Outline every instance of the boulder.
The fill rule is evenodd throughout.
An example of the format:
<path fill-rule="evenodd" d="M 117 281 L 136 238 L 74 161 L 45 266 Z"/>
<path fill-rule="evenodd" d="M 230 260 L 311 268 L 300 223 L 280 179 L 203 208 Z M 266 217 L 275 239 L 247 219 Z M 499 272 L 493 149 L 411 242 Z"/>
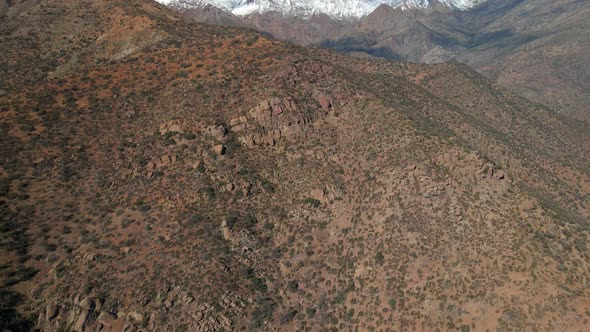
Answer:
<path fill-rule="evenodd" d="M 252 137 L 253 144 L 256 145 L 264 144 L 265 141 L 263 136 L 261 135 L 263 134 L 257 134 Z"/>
<path fill-rule="evenodd" d="M 172 300 L 166 300 L 164 303 L 165 307 L 168 309 L 172 308 L 174 305 L 174 301 Z"/>
<path fill-rule="evenodd" d="M 231 119 L 229 123 L 231 128 L 232 127 L 233 127 L 240 124 L 241 122 L 239 118 L 234 118 L 232 119 Z"/>
<path fill-rule="evenodd" d="M 231 239 L 232 231 L 231 231 L 229 223 L 228 224 L 227 220 L 223 220 L 221 224 L 221 231 L 222 235 L 225 240 L 229 240 Z"/>
<path fill-rule="evenodd" d="M 184 300 L 185 305 L 186 304 L 190 304 L 193 303 L 195 299 L 193 297 L 187 296 Z"/>
<path fill-rule="evenodd" d="M 94 310 L 96 306 L 96 304 L 95 302 L 92 298 L 88 297 L 87 297 L 80 301 L 80 302 L 78 306 L 82 309 L 87 310 Z"/>
<path fill-rule="evenodd" d="M 331 98 L 327 97 L 323 95 L 320 95 L 317 99 L 318 102 L 323 110 L 328 110 L 332 107 L 332 103 Z"/>
<path fill-rule="evenodd" d="M 109 327 L 113 325 L 113 323 L 117 318 L 117 316 L 111 313 L 107 312 L 101 312 L 98 317 L 98 322 L 103 325 Z"/>
<path fill-rule="evenodd" d="M 209 128 L 209 132 L 211 136 L 220 141 L 224 139 L 227 135 L 228 133 L 228 129 L 223 126 L 215 126 L 217 127 L 213 127 Z"/>
<path fill-rule="evenodd" d="M 213 151 L 216 152 L 214 153 L 220 156 L 223 155 L 225 155 L 226 151 L 226 147 L 223 145 L 217 145 L 213 147 Z"/>
<path fill-rule="evenodd" d="M 163 155 L 160 160 L 162 166 L 167 166 L 171 164 L 172 162 L 172 161 L 171 157 L 167 155 Z"/>
<path fill-rule="evenodd" d="M 480 172 L 482 178 L 491 178 L 494 174 L 494 166 L 488 162 L 481 167 Z"/>
<path fill-rule="evenodd" d="M 59 313 L 59 306 L 58 306 L 55 304 L 48 304 L 46 308 L 46 319 L 50 321 L 57 317 Z"/>
<path fill-rule="evenodd" d="M 179 125 L 178 124 L 174 124 L 170 126 L 167 130 L 169 132 L 176 132 L 180 133 L 182 131 Z"/>
<path fill-rule="evenodd" d="M 143 322 L 144 318 L 144 315 L 138 312 L 129 312 L 127 316 L 135 322 L 138 323 Z"/>
<path fill-rule="evenodd" d="M 91 262 L 96 260 L 97 256 L 97 254 L 93 253 L 88 253 L 84 255 L 84 259 L 87 261 Z"/>
<path fill-rule="evenodd" d="M 322 189 L 313 189 L 310 193 L 311 198 L 315 199 L 321 202 L 322 203 L 326 203 L 326 195 L 324 190 Z"/>
<path fill-rule="evenodd" d="M 76 321 L 74 325 L 74 331 L 81 332 L 85 330 L 85 326 L 87 321 L 90 314 L 90 311 L 88 310 L 82 310 L 81 314 L 80 315 Z"/>
<path fill-rule="evenodd" d="M 240 132 L 246 129 L 246 124 L 239 124 L 234 126 L 232 126 L 231 129 L 233 132 Z"/>

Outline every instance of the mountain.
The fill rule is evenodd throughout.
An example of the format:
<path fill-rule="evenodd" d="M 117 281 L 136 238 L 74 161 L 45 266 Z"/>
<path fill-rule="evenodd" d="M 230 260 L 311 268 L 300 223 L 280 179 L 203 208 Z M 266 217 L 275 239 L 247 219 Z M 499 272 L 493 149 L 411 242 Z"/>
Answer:
<path fill-rule="evenodd" d="M 590 131 L 587 124 L 565 117 L 544 106 L 524 99 L 459 63 L 416 64 L 347 56 L 327 49 L 305 48 L 266 37 L 251 29 L 205 25 L 187 20 L 165 7 L 149 0 L 49 0 L 27 1 L 0 21 L 0 106 L 0 331 L 79 331 L 362 330 L 570 330 L 589 331 L 588 313 L 590 272 Z"/>
<path fill-rule="evenodd" d="M 487 77 L 528 98 L 550 106 L 561 113 L 585 121 L 590 121 L 590 113 L 587 106 L 590 101 L 590 89 L 589 58 L 585 55 L 590 47 L 590 22 L 586 19 L 590 13 L 590 3 L 586 1 L 568 0 L 555 1 L 541 0 L 492 0 L 494 1 L 446 4 L 451 6 L 414 6 L 410 9 L 395 8 L 390 5 L 382 5 L 370 10 L 361 17 L 350 19 L 334 18 L 331 13 L 310 16 L 306 14 L 278 15 L 274 13 L 254 13 L 233 22 L 240 25 L 252 27 L 268 33 L 277 38 L 307 46 L 327 47 L 358 56 L 380 57 L 392 60 L 432 63 L 456 61 L 468 64 Z M 189 6 L 184 9 L 185 16 L 194 17 L 201 9 Z M 201 15 L 196 20 L 212 23 Z M 458 7 L 471 10 L 453 10 Z"/>
<path fill-rule="evenodd" d="M 248 24 L 240 17 L 235 15 L 228 11 L 215 6 L 205 4 L 205 5 L 197 7 L 181 6 L 172 7 L 176 11 L 185 16 L 189 17 L 197 22 L 214 25 L 229 26 L 245 26 Z"/>
<path fill-rule="evenodd" d="M 322 14 L 327 15 L 333 18 L 358 18 L 368 15 L 381 5 L 385 4 L 395 8 L 405 9 L 422 8 L 426 8 L 432 5 L 439 5 L 458 10 L 467 10 L 481 3 L 485 2 L 485 0 L 437 0 L 433 1 L 429 0 L 330 0 L 326 1 L 312 0 L 298 0 L 294 1 L 278 0 L 256 0 L 252 1 L 238 0 L 159 0 L 159 2 L 169 5 L 175 8 L 192 9 L 198 9 L 205 6 L 213 6 L 227 11 L 239 16 L 247 16 L 255 13 L 260 14 L 280 14 L 284 16 L 309 17 Z"/>
<path fill-rule="evenodd" d="M 481 32 L 467 44 L 469 51 L 458 55 L 456 60 L 465 62 L 496 82 L 528 98 L 553 107 L 564 114 L 590 122 L 590 113 L 587 108 L 590 103 L 590 58 L 586 55 L 590 47 L 590 21 L 586 19 L 590 13 L 590 2 L 570 0 L 560 1 L 532 0 L 527 1 L 500 1 L 495 4 L 491 2 L 473 12 L 474 16 L 469 24 L 478 28 L 473 30 Z"/>

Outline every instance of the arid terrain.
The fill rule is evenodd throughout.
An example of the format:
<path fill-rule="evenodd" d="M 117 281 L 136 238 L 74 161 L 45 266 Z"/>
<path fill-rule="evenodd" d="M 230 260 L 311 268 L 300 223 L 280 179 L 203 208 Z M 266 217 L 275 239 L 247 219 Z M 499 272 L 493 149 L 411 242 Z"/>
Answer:
<path fill-rule="evenodd" d="M 475 331 L 590 331 L 590 132 L 588 125 L 506 90 L 465 65 L 456 63 L 423 65 L 353 57 L 323 49 L 308 49 L 265 37 L 254 30 L 197 24 L 151 0 L 28 0 L 14 2 L 0 21 L 0 161 L 0 330 L 17 331 Z"/>
<path fill-rule="evenodd" d="M 465 63 L 496 83 L 531 100 L 550 106 L 558 112 L 590 123 L 590 57 L 587 52 L 590 47 L 590 2 L 575 0 L 490 0 L 468 11 L 458 11 L 434 4 L 425 9 L 400 10 L 383 5 L 367 16 L 352 20 L 333 19 L 325 15 L 317 15 L 307 18 L 293 17 L 268 13 L 238 17 L 214 8 L 187 8 L 171 4 L 184 15 L 200 22 L 219 25 L 238 25 L 252 27 L 270 34 L 278 39 L 295 42 L 301 45 L 326 47 L 357 56 L 386 58 L 391 60 L 430 63 L 453 61 Z M 199 0 L 183 0 L 190 3 Z"/>

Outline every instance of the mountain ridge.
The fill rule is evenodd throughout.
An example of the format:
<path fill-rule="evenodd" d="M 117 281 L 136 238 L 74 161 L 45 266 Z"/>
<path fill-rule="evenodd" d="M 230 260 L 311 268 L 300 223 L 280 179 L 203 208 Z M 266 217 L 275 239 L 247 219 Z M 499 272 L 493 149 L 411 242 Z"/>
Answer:
<path fill-rule="evenodd" d="M 404 10 L 419 8 L 426 8 L 430 6 L 437 5 L 443 6 L 457 10 L 468 10 L 488 0 L 372 0 L 331 0 L 327 1 L 311 0 L 286 1 L 276 0 L 258 0 L 252 1 L 230 0 L 158 0 L 162 3 L 182 10 L 202 8 L 207 5 L 211 5 L 229 12 L 238 16 L 247 16 L 253 14 L 277 13 L 283 15 L 307 18 L 315 15 L 324 14 L 336 19 L 352 19 L 367 16 L 381 5 L 386 5 Z"/>
<path fill-rule="evenodd" d="M 256 13 L 243 18 L 219 11 L 217 21 L 209 20 L 207 16 L 198 14 L 200 10 L 181 10 L 188 17 L 197 15 L 200 22 L 215 24 L 223 16 L 223 21 L 232 25 L 247 26 L 268 33 L 276 38 L 311 47 L 327 47 L 359 56 L 378 57 L 400 61 L 434 63 L 456 61 L 468 64 L 487 77 L 528 98 L 547 105 L 566 115 L 585 121 L 590 121 L 590 113 L 587 106 L 590 100 L 590 58 L 584 55 L 590 47 L 590 25 L 586 19 L 590 13 L 590 3 L 586 1 L 566 0 L 555 1 L 543 0 L 496 0 L 484 2 L 468 11 L 460 11 L 440 6 L 403 10 L 382 5 L 366 16 L 352 20 L 333 19 L 326 15 L 316 15 L 308 17 L 286 17 L 282 15 Z"/>

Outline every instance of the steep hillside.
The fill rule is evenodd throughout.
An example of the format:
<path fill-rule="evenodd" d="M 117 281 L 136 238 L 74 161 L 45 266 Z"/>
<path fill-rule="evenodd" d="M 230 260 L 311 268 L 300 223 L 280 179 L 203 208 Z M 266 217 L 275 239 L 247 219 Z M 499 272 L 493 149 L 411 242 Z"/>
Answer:
<path fill-rule="evenodd" d="M 590 49 L 590 3 L 586 1 L 565 0 L 561 1 L 529 0 L 531 1 L 512 1 L 508 3 L 509 7 L 499 6 L 486 9 L 487 5 L 474 12 L 475 24 L 480 26 L 480 35 L 497 37 L 477 41 L 467 52 L 459 55 L 456 59 L 468 64 L 500 84 L 528 98 L 553 107 L 562 113 L 586 121 L 590 121 L 590 113 L 587 108 L 590 103 L 590 59 L 587 54 Z M 481 22 L 485 22 L 488 17 L 497 18 L 482 27 Z"/>
<path fill-rule="evenodd" d="M 510 93 L 460 64 L 420 65 L 354 58 L 326 50 L 306 49 L 266 38 L 251 30 L 217 27 L 186 22 L 162 6 L 147 0 L 113 1 L 48 0 L 34 3 L 0 22 L 0 47 L 8 52 L 0 61 L 0 109 L 1 151 L 0 330 L 63 330 L 148 331 L 176 330 L 494 330 L 588 330 L 589 300 L 590 135 L 587 126 Z"/>
<path fill-rule="evenodd" d="M 252 15 L 242 18 L 240 24 L 266 32 L 282 40 L 292 41 L 307 46 L 322 46 L 357 55 L 366 55 L 413 62 L 438 63 L 452 60 L 465 63 L 496 82 L 520 95 L 551 107 L 561 113 L 589 122 L 590 80 L 588 57 L 590 29 L 590 5 L 589 1 L 563 0 L 559 1 L 539 0 L 494 0 L 481 3 L 467 11 L 452 10 L 445 6 L 431 6 L 409 10 L 383 5 L 359 19 L 343 20 L 319 16 L 288 16 L 269 13 Z M 183 9 L 186 15 L 199 21 L 211 23 L 199 8 Z"/>

